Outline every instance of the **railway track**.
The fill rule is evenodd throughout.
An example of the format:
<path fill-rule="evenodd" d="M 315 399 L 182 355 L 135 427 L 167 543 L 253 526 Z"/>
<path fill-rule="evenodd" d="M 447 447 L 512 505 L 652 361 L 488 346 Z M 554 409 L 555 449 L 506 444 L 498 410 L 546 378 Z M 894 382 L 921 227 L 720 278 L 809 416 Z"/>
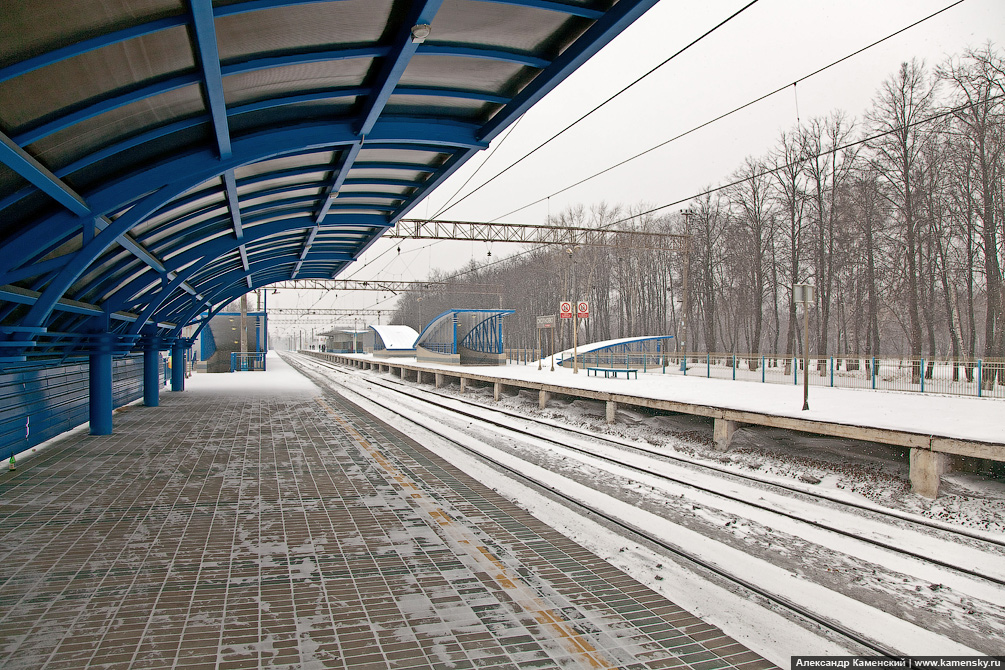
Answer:
<path fill-rule="evenodd" d="M 963 529 L 956 530 L 919 517 L 853 503 L 791 486 L 687 459 L 565 425 L 559 426 L 564 433 L 572 431 L 598 447 L 585 446 L 547 437 L 545 429 L 556 429 L 556 424 L 432 391 L 385 379 L 363 378 L 339 366 L 318 359 L 296 357 L 297 366 L 331 370 L 356 383 L 362 382 L 390 393 L 404 394 L 414 401 L 490 426 L 506 435 L 549 443 L 551 448 L 662 480 L 707 495 L 711 495 L 865 543 L 999 586 L 1005 586 L 1005 580 L 999 575 L 988 575 L 976 566 L 961 566 L 949 560 L 936 558 L 847 528 L 841 528 L 780 508 L 777 503 L 763 503 L 746 496 L 725 492 L 717 488 L 628 462 L 622 457 L 603 452 L 604 447 L 678 463 L 689 468 L 708 471 L 777 494 L 849 509 L 901 526 L 912 525 L 929 533 L 939 533 L 949 542 L 963 541 L 995 551 L 1005 546 L 1001 540 Z M 472 448 L 453 438 L 444 430 L 405 416 L 393 402 L 368 395 L 367 400 L 432 432 L 523 482 L 632 536 L 639 538 L 672 554 L 697 567 L 849 640 L 870 653 L 893 657 L 904 654 L 823 615 L 728 571 L 647 530 L 585 502 L 502 461 Z M 326 376 L 314 374 L 327 384 L 334 381 Z"/>

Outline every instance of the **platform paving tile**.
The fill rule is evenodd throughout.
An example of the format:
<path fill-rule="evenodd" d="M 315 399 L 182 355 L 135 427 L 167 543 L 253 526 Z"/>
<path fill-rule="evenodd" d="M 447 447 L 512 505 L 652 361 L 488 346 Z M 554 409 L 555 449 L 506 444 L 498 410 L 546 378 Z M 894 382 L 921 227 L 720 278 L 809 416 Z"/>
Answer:
<path fill-rule="evenodd" d="M 131 406 L 116 413 L 113 436 L 71 433 L 14 472 L 0 474 L 0 666 L 7 668 L 344 668 L 348 669 L 619 668 L 634 670 L 669 668 L 765 670 L 770 664 L 630 578 L 431 453 L 333 395 L 315 389 L 266 391 L 236 387 L 232 390 L 164 393 L 159 408 Z"/>

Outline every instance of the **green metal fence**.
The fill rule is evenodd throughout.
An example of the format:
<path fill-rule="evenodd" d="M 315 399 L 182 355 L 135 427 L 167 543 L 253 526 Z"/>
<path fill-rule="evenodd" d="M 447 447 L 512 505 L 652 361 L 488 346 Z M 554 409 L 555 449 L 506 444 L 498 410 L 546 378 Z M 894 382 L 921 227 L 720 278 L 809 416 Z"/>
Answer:
<path fill-rule="evenodd" d="M 1005 359 L 970 359 L 869 357 L 859 356 L 833 356 L 809 358 L 809 383 L 815 386 L 872 389 L 996 398 L 1005 398 Z M 797 385 L 803 383 L 803 362 L 801 357 L 755 354 L 688 353 L 686 371 L 681 357 L 671 358 L 666 369 L 667 373 L 714 378 Z"/>

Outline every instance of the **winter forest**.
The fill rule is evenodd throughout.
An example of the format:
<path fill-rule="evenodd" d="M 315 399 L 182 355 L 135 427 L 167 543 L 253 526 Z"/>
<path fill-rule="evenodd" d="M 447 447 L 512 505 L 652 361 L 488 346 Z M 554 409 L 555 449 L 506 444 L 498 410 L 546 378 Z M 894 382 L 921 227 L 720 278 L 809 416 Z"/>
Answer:
<path fill-rule="evenodd" d="M 761 156 L 751 156 L 731 174 L 687 203 L 658 208 L 600 203 L 575 207 L 551 217 L 547 224 L 689 235 L 689 254 L 634 247 L 631 241 L 602 247 L 533 246 L 501 260 L 487 259 L 453 275 L 435 274 L 429 280 L 450 282 L 446 288 L 408 294 L 400 301 L 393 321 L 419 328 L 446 308 L 516 307 L 506 323 L 507 347 L 536 347 L 535 316 L 556 313 L 560 300 L 589 300 L 591 315 L 581 323 L 580 343 L 641 335 L 673 335 L 691 351 L 793 354 L 802 350 L 803 312 L 793 300 L 793 284 L 808 283 L 817 287 L 809 323 L 812 355 L 1002 359 L 1005 355 L 1005 302 L 1002 273 L 1005 256 L 1005 52 L 990 43 L 931 66 L 913 59 L 887 78 L 859 118 L 839 109 L 824 118 L 807 119 L 780 134 L 774 149 Z M 568 327 L 556 345 L 572 346 Z"/>

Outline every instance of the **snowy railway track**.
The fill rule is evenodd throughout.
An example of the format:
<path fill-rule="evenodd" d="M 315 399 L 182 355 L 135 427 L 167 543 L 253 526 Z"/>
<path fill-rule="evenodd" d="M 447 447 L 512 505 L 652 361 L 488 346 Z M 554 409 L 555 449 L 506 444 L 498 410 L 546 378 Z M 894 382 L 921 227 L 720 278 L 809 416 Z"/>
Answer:
<path fill-rule="evenodd" d="M 501 435 L 547 442 L 553 450 L 574 453 L 595 467 L 598 462 L 680 487 L 690 492 L 688 496 L 712 496 L 841 536 L 870 544 L 885 550 L 999 586 L 1005 585 L 1002 574 L 989 574 L 978 567 L 908 549 L 891 540 L 875 537 L 880 531 L 845 528 L 808 517 L 807 513 L 788 510 L 778 496 L 797 497 L 816 504 L 822 501 L 833 507 L 849 507 L 887 523 L 912 524 L 928 533 L 939 533 L 943 542 L 956 546 L 962 541 L 996 551 L 1005 546 L 1002 541 L 963 529 L 959 530 L 908 515 L 857 504 L 691 460 L 676 458 L 672 455 L 579 429 L 536 419 L 386 379 L 362 378 L 339 366 L 313 359 L 297 358 L 302 366 L 326 369 L 345 376 L 341 383 L 364 383 L 389 393 L 402 394 L 414 401 L 492 427 Z M 588 514 L 681 558 L 857 644 L 872 653 L 895 656 L 905 653 L 776 593 L 688 551 L 660 536 L 586 502 L 553 485 L 529 475 L 521 468 L 473 449 L 433 426 L 419 422 L 401 412 L 394 402 L 381 401 L 370 394 L 367 399 L 388 411 L 416 423 L 465 450 L 575 508 L 586 510 Z M 638 455 L 652 463 L 654 458 L 712 472 L 719 478 L 720 486 L 704 484 L 683 477 L 654 471 L 652 466 L 629 462 L 625 457 L 626 452 Z M 617 456 L 586 446 L 548 437 L 545 432 L 557 429 L 574 432 L 593 443 L 615 448 L 621 453 Z M 724 491 L 721 483 L 730 478 L 758 487 L 765 492 L 758 500 L 751 500 L 750 493 Z M 983 553 L 980 549 L 973 549 L 968 555 L 971 560 Z"/>
<path fill-rule="evenodd" d="M 598 443 L 681 464 L 699 470 L 705 470 L 729 478 L 753 484 L 768 491 L 781 492 L 788 496 L 796 496 L 813 503 L 825 502 L 840 508 L 852 509 L 890 523 L 905 524 L 939 534 L 955 546 L 965 540 L 978 547 L 1005 549 L 1005 540 L 984 533 L 976 532 L 916 516 L 840 498 L 697 461 L 567 425 L 559 425 L 438 392 L 422 389 L 397 381 L 371 378 L 366 382 L 404 393 L 419 401 L 448 408 L 455 413 L 507 430 L 549 442 L 559 448 L 597 459 L 682 486 L 795 520 L 819 528 L 988 581 L 1005 587 L 1005 574 L 991 574 L 976 567 L 966 566 L 918 552 L 869 535 L 859 530 L 849 530 L 771 505 L 757 502 L 723 490 L 633 464 L 600 452 L 542 436 L 541 432 L 519 427 L 514 421 L 576 434 Z M 311 363 L 343 372 L 344 368 L 311 358 Z M 485 417 L 487 412 L 507 420 L 496 420 Z M 477 412 L 463 410 L 464 406 L 477 408 Z M 441 402 L 430 400 L 430 396 L 439 398 Z"/>

